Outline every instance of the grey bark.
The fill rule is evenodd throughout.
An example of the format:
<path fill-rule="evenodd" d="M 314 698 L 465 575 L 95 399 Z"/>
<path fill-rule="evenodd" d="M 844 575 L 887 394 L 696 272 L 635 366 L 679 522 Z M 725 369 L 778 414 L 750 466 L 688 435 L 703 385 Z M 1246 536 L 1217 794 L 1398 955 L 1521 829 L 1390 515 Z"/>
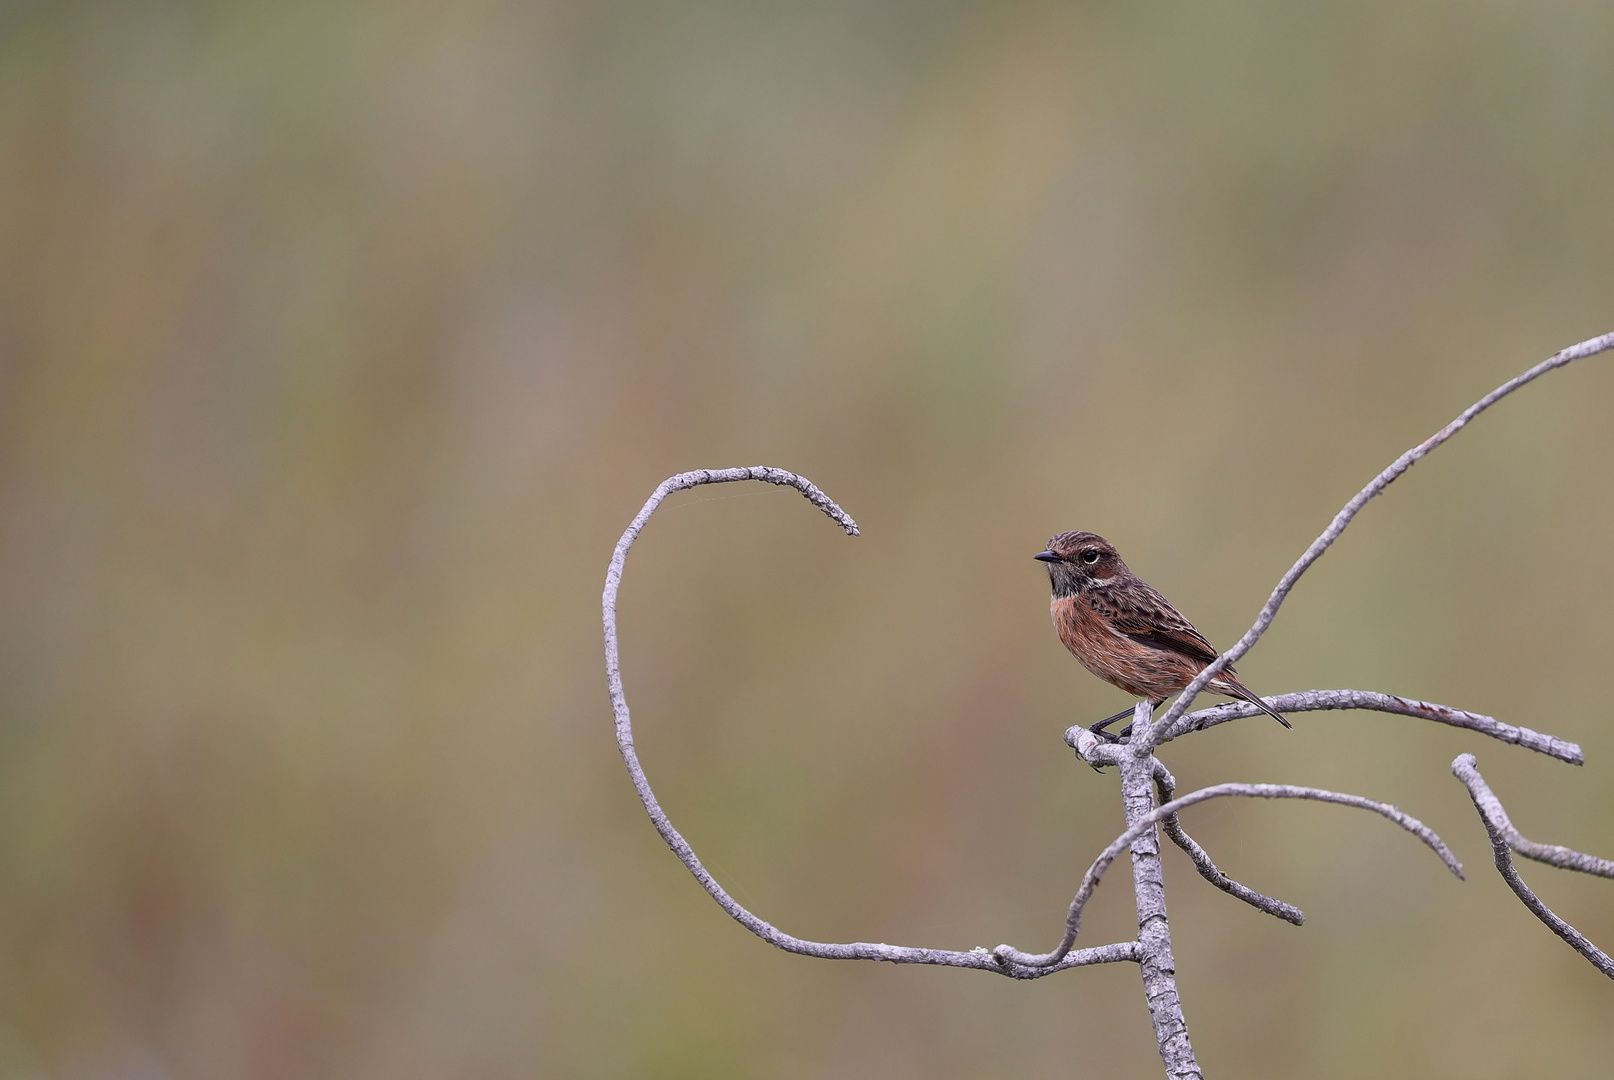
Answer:
<path fill-rule="evenodd" d="M 1147 738 L 1138 740 L 1138 751 L 1124 755 L 1119 764 L 1121 794 L 1129 832 L 1137 832 L 1130 844 L 1139 932 L 1140 965 L 1144 990 L 1162 1061 L 1170 1079 L 1202 1078 L 1189 1037 L 1187 1026 L 1176 982 L 1176 971 L 1167 912 L 1158 834 L 1154 818 L 1155 760 L 1145 749 Z M 1133 724 L 1135 733 L 1148 733 L 1152 709 L 1147 700 L 1136 705 Z"/>

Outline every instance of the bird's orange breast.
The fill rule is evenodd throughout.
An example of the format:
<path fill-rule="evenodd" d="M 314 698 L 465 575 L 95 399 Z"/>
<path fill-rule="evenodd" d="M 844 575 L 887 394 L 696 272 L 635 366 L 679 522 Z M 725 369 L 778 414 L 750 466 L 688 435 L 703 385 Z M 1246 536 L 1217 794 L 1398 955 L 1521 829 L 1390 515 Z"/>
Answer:
<path fill-rule="evenodd" d="M 1201 668 L 1184 658 L 1152 647 L 1112 630 L 1105 619 L 1078 596 L 1052 598 L 1050 611 L 1056 630 L 1062 642 L 1084 667 L 1095 675 L 1134 696 L 1160 700 L 1186 685 Z"/>

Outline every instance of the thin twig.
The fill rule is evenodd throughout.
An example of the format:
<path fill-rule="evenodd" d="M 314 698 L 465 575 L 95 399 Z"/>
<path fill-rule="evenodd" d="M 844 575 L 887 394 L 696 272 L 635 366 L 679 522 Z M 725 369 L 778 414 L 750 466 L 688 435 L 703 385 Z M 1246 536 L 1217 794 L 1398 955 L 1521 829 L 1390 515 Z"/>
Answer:
<path fill-rule="evenodd" d="M 1514 727 L 1489 716 L 1428 702 L 1370 691 L 1339 689 L 1335 690 L 1312 690 L 1268 697 L 1262 699 L 1279 712 L 1366 710 L 1416 717 L 1483 734 L 1508 744 L 1520 746 L 1574 765 L 1584 764 L 1580 745 L 1522 727 Z M 1162 742 L 1237 719 L 1265 715 L 1250 703 L 1236 701 L 1189 713 Z M 1067 735 L 1067 742 L 1076 737 L 1074 727 Z"/>
<path fill-rule="evenodd" d="M 704 485 L 751 479 L 794 488 L 854 536 L 859 532 L 853 519 L 807 479 L 780 469 L 757 467 L 720 470 L 700 470 L 673 476 L 659 485 L 618 542 L 608 569 L 602 602 L 607 674 L 619 748 L 635 788 L 656 830 L 699 883 L 731 917 L 762 939 L 783 950 L 821 958 L 875 960 L 903 964 L 929 964 L 986 970 L 1018 979 L 1037 978 L 1073 967 L 1138 959 L 1137 941 L 1072 952 L 1057 964 L 1028 967 L 996 956 L 986 950 L 954 951 L 896 946 L 880 943 L 823 943 L 797 938 L 774 927 L 742 906 L 717 883 L 659 805 L 636 754 L 630 714 L 622 686 L 616 624 L 616 603 L 627 552 L 661 502 L 671 492 Z"/>
<path fill-rule="evenodd" d="M 1526 907 L 1568 944 L 1610 978 L 1614 978 L 1614 960 L 1546 906 L 1520 877 L 1513 862 L 1510 850 L 1551 865 L 1614 878 L 1614 863 L 1559 846 L 1535 844 L 1525 839 L 1512 825 L 1504 808 L 1478 771 L 1475 756 L 1462 753 L 1452 763 L 1452 773 L 1465 784 L 1492 842 L 1495 865 L 1502 876 Z"/>
<path fill-rule="evenodd" d="M 1304 913 L 1296 907 L 1248 888 L 1219 870 L 1206 851 L 1182 827 L 1179 816 L 1175 813 L 1161 820 L 1161 827 L 1166 834 L 1190 859 L 1202 877 L 1217 888 L 1268 914 L 1298 926 L 1304 923 Z M 1161 805 L 1170 802 L 1175 792 L 1175 779 L 1157 758 L 1154 762 L 1154 777 Z"/>
<path fill-rule="evenodd" d="M 1135 733 L 1133 753 L 1144 755 L 1165 738 L 1176 735 L 1180 719 L 1203 689 L 1229 664 L 1239 661 L 1260 638 L 1275 617 L 1280 606 L 1301 575 L 1330 547 L 1365 505 L 1414 464 L 1445 442 L 1491 405 L 1544 374 L 1582 358 L 1598 354 L 1614 346 L 1614 333 L 1608 333 L 1566 348 L 1485 395 L 1430 438 L 1404 453 L 1347 503 L 1280 581 L 1249 630 L 1227 651 L 1210 664 L 1187 686 L 1170 709 L 1146 731 Z"/>
<path fill-rule="evenodd" d="M 1069 908 L 1066 933 L 1059 946 L 1045 954 L 1027 954 L 1002 944 L 994 951 L 1009 960 L 1031 966 L 1059 962 L 1071 948 L 1079 931 L 1082 911 L 1109 865 L 1135 838 L 1167 817 L 1198 803 L 1221 797 L 1316 800 L 1370 810 L 1381 815 L 1416 836 L 1437 855 L 1452 873 L 1460 879 L 1464 877 L 1461 865 L 1436 833 L 1420 821 L 1392 805 L 1349 794 L 1308 787 L 1270 784 L 1224 783 L 1203 788 L 1159 806 L 1110 844 L 1091 865 Z"/>

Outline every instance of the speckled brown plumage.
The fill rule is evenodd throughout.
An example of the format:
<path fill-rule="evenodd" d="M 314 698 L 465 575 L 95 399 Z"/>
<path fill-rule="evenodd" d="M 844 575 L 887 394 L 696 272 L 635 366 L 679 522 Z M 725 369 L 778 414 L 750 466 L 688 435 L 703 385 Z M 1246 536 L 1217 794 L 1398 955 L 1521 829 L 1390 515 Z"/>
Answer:
<path fill-rule="evenodd" d="M 1090 672 L 1128 693 L 1157 705 L 1182 689 L 1219 655 L 1217 651 L 1161 594 L 1131 572 L 1112 545 L 1092 532 L 1067 532 L 1052 537 L 1046 550 L 1034 557 L 1046 563 L 1052 587 L 1051 614 L 1061 641 Z M 1289 728 L 1288 720 L 1267 706 L 1237 678 L 1231 665 L 1207 685 L 1209 690 L 1253 703 Z"/>

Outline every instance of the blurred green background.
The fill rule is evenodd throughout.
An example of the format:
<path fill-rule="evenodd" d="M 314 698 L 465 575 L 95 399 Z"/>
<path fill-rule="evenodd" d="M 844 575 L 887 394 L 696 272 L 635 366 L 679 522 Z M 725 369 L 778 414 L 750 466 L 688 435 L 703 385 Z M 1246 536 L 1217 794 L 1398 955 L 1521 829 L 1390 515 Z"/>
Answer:
<path fill-rule="evenodd" d="M 1366 479 L 1493 386 L 1560 347 L 1614 327 L 1614 9 L 1605 3 L 992 3 L 0 2 L 0 1077 L 1151 1077 L 1160 1073 L 1136 970 L 1122 964 L 1020 985 L 974 972 L 831 963 L 779 954 L 728 921 L 666 850 L 635 800 L 613 743 L 600 653 L 599 594 L 612 544 L 658 481 L 685 469 L 769 463 L 807 474 L 860 520 L 850 541 L 792 492 L 737 484 L 674 496 L 632 555 L 622 593 L 624 672 L 646 766 L 674 820 L 737 898 L 798 936 L 954 947 L 1052 944 L 1082 868 L 1122 828 L 1114 778 L 1074 763 L 1060 733 L 1127 704 L 1064 653 L 1047 622 L 1045 573 L 1030 558 L 1056 530 L 1095 529 L 1224 647 L 1246 628 L 1278 576 Z M 1304 581 L 1241 672 L 1262 693 L 1342 685 L 1441 700 L 1581 742 L 1584 770 L 1416 720 L 1337 713 L 1229 725 L 1167 749 L 1183 789 L 1228 779 L 1327 785 L 1397 802 L 1441 831 L 1471 871 L 1465 885 L 1383 820 L 1320 805 L 1207 804 L 1186 822 L 1229 873 L 1308 912 L 1296 930 L 1211 890 L 1174 851 L 1165 865 L 1187 1018 L 1208 1075 L 1251 1077 L 1605 1077 L 1614 1051 L 1614 987 L 1525 912 L 1488 865 L 1488 843 L 1448 762 L 1470 749 L 1527 836 L 1614 856 L 1614 740 L 1609 718 L 1614 358 L 1548 376 L 1397 482 Z M 1544 898 L 1605 948 L 1614 946 L 1614 883 L 1526 866 Z M 1082 938 L 1098 944 L 1133 932 L 1125 875 L 1099 891 Z"/>

